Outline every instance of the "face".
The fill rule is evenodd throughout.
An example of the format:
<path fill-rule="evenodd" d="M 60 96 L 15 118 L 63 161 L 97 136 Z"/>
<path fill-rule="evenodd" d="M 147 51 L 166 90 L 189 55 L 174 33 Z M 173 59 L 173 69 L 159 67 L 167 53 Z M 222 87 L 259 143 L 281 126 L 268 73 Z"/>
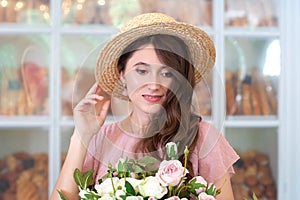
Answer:
<path fill-rule="evenodd" d="M 121 73 L 121 80 L 125 81 L 127 88 L 127 93 L 131 101 L 133 106 L 134 112 L 138 112 L 141 114 L 152 114 L 157 112 L 161 109 L 161 105 L 165 102 L 168 89 L 174 79 L 172 69 L 161 62 L 158 58 L 154 49 L 152 45 L 148 45 L 134 52 L 131 57 L 126 64 L 125 71 Z"/>

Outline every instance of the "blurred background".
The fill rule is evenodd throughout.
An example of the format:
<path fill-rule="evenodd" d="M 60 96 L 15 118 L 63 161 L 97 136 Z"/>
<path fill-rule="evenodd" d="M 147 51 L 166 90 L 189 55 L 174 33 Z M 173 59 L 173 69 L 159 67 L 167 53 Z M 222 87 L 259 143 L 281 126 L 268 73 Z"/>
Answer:
<path fill-rule="evenodd" d="M 235 199 L 249 199 L 254 191 L 260 199 L 275 199 L 286 194 L 278 185 L 281 169 L 285 170 L 281 163 L 285 162 L 280 155 L 280 139 L 285 133 L 280 129 L 281 119 L 279 109 L 284 103 L 279 96 L 280 89 L 286 83 L 282 81 L 282 61 L 281 51 L 283 43 L 282 26 L 279 20 L 287 19 L 280 10 L 285 3 L 278 0 L 143 0 L 0 0 L 0 199 L 20 199 L 25 200 L 35 198 L 46 200 L 53 187 L 69 144 L 69 140 L 73 130 L 72 108 L 94 82 L 94 69 L 98 54 L 104 43 L 117 33 L 120 26 L 136 15 L 148 12 L 163 12 L 180 21 L 190 23 L 203 29 L 209 33 L 215 42 L 217 53 L 217 60 L 215 69 L 204 82 L 197 85 L 196 101 L 200 115 L 216 125 L 242 158 L 235 164 L 236 175 L 232 180 Z"/>

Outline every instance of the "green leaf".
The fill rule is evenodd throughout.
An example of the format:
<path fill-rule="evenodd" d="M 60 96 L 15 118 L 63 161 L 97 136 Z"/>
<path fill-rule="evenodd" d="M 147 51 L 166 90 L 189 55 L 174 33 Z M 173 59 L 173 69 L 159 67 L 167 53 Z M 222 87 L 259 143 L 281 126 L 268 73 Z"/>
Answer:
<path fill-rule="evenodd" d="M 149 165 L 152 165 L 159 162 L 156 158 L 149 156 L 145 156 L 141 158 L 137 161 L 138 166 L 139 165 L 145 167 Z"/>
<path fill-rule="evenodd" d="M 89 186 L 94 185 L 94 180 L 93 182 L 92 176 L 94 172 L 94 170 L 90 170 L 88 171 L 84 174 L 77 168 L 74 170 L 73 177 L 77 185 L 82 189 L 87 189 Z"/>
<path fill-rule="evenodd" d="M 257 196 L 256 196 L 254 192 L 252 196 L 253 198 L 253 200 L 258 200 Z"/>
<path fill-rule="evenodd" d="M 136 165 L 133 171 L 135 173 L 143 173 L 145 170 L 139 166 L 137 165 Z"/>
<path fill-rule="evenodd" d="M 95 170 L 90 170 L 86 172 L 83 176 L 83 183 L 84 189 L 88 188 L 90 186 L 94 185 L 93 175 L 94 171 Z"/>
<path fill-rule="evenodd" d="M 66 198 L 60 190 L 57 190 L 57 192 L 58 192 L 61 199 L 62 200 L 68 200 Z"/>
<path fill-rule="evenodd" d="M 110 173 L 109 172 L 105 174 L 104 174 L 98 181 L 99 185 L 100 183 L 99 182 L 101 178 L 101 183 L 102 181 L 102 179 L 110 178 Z"/>
<path fill-rule="evenodd" d="M 188 191 L 196 195 L 197 195 L 196 189 L 203 188 L 207 187 L 206 186 L 206 185 L 199 183 L 195 182 L 198 180 L 195 178 L 193 178 L 188 184 L 187 182 L 188 190 Z"/>
<path fill-rule="evenodd" d="M 214 185 L 211 185 L 206 191 L 207 194 L 210 195 L 214 196 L 214 192 L 215 190 Z"/>
<path fill-rule="evenodd" d="M 135 163 L 131 162 L 127 162 L 122 164 L 125 165 L 122 167 L 126 170 L 124 171 L 131 173 L 129 172 L 134 172 Z"/>
<path fill-rule="evenodd" d="M 195 182 L 198 180 L 195 178 L 193 179 L 189 182 L 189 185 L 196 189 L 203 188 L 207 187 L 206 186 L 206 185 L 199 183 Z"/>
<path fill-rule="evenodd" d="M 94 195 L 92 194 L 85 194 L 84 196 L 88 199 L 94 199 Z"/>
<path fill-rule="evenodd" d="M 142 170 L 147 171 L 157 171 L 159 166 L 160 161 L 155 158 L 150 156 L 146 156 L 144 157 L 143 157 L 136 161 L 135 167 L 136 166 L 140 166 Z M 139 172 L 141 171 L 134 170 L 134 172 Z"/>
<path fill-rule="evenodd" d="M 81 171 L 77 168 L 74 170 L 73 177 L 77 185 L 82 189 L 84 189 L 83 186 L 83 179 Z"/>
<path fill-rule="evenodd" d="M 125 181 L 125 183 L 126 193 L 131 196 L 136 196 L 136 193 L 132 185 L 127 181 Z"/>
<path fill-rule="evenodd" d="M 176 160 L 178 159 L 178 155 L 177 150 L 178 152 L 177 145 L 177 144 L 170 142 L 171 143 L 167 143 L 166 146 L 166 151 L 168 158 L 172 160 Z"/>
<path fill-rule="evenodd" d="M 124 167 L 123 163 L 119 160 L 117 164 L 117 171 L 119 172 L 123 172 L 124 171 Z"/>

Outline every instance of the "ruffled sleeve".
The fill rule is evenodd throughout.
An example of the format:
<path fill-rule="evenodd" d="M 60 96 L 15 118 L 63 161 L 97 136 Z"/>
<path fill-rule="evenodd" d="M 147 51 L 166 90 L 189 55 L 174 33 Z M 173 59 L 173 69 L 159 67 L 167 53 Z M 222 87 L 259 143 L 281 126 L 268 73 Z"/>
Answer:
<path fill-rule="evenodd" d="M 214 182 L 222 177 L 227 172 L 234 174 L 233 165 L 239 158 L 239 157 L 235 151 L 232 147 L 220 132 L 211 124 L 207 122 L 203 121 L 199 123 L 199 130 L 198 135 L 196 139 L 197 141 L 195 149 L 191 155 L 191 161 L 193 164 L 193 169 L 196 175 L 200 175 L 204 177 L 208 182 Z"/>

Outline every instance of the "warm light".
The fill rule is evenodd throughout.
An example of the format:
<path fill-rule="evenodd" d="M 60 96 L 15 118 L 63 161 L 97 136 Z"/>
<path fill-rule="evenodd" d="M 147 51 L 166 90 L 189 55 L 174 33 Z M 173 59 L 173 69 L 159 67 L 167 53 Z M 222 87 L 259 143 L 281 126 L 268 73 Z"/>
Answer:
<path fill-rule="evenodd" d="M 19 10 L 23 8 L 24 4 L 22 1 L 18 1 L 15 6 L 15 10 Z"/>
<path fill-rule="evenodd" d="M 46 20 L 48 20 L 50 18 L 49 13 L 45 12 L 43 15 Z"/>
<path fill-rule="evenodd" d="M 67 0 L 63 1 L 62 6 L 63 11 L 64 15 L 66 15 L 70 12 L 70 8 L 72 3 L 71 1 L 65 1 Z"/>
<path fill-rule="evenodd" d="M 7 7 L 8 3 L 8 1 L 6 0 L 2 0 L 0 3 L 1 6 L 3 7 Z"/>
<path fill-rule="evenodd" d="M 98 2 L 98 5 L 102 6 L 105 5 L 105 0 L 98 0 L 97 4 Z"/>
<path fill-rule="evenodd" d="M 68 15 L 66 14 L 70 13 L 70 9 L 68 8 L 69 9 L 64 9 L 63 11 L 64 15 Z"/>
<path fill-rule="evenodd" d="M 82 10 L 83 6 L 82 4 L 77 4 L 77 10 Z"/>
<path fill-rule="evenodd" d="M 278 38 L 270 43 L 267 49 L 266 55 L 266 59 L 264 64 L 263 73 L 264 75 L 275 76 L 279 76 L 280 74 L 280 44 Z"/>
<path fill-rule="evenodd" d="M 42 4 L 40 6 L 40 11 L 46 11 L 46 7 L 47 9 L 46 5 Z"/>
<path fill-rule="evenodd" d="M 77 0 L 78 3 L 83 4 L 85 1 L 86 0 Z"/>

